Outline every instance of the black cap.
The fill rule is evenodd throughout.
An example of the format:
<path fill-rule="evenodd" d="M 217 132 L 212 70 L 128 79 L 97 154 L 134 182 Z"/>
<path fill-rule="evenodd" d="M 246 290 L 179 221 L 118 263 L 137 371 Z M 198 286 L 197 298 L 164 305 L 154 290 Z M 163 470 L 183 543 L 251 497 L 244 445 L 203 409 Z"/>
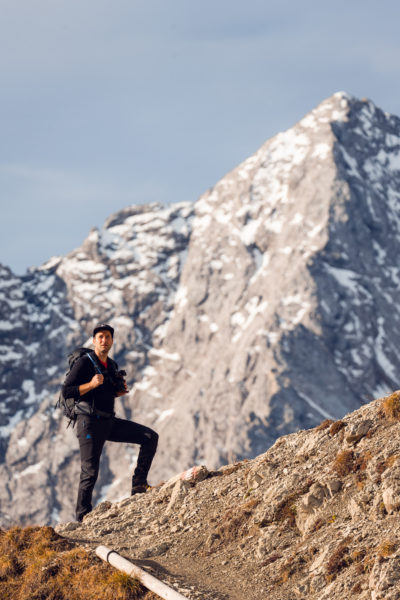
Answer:
<path fill-rule="evenodd" d="M 114 329 L 109 324 L 103 323 L 98 323 L 100 324 L 96 325 L 93 331 L 93 337 L 95 337 L 96 333 L 100 331 L 106 330 L 110 332 L 113 338 L 114 334 Z"/>

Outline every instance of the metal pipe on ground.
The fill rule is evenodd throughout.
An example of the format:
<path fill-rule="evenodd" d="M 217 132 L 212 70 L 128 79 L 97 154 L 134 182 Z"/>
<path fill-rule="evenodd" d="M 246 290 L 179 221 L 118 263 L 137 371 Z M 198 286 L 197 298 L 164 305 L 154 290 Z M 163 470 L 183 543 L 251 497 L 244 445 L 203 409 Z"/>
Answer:
<path fill-rule="evenodd" d="M 147 588 L 158 595 L 165 600 L 189 600 L 184 596 L 177 592 L 159 580 L 142 569 L 121 556 L 115 551 L 103 545 L 96 547 L 96 554 L 103 560 L 130 576 L 135 577 Z"/>

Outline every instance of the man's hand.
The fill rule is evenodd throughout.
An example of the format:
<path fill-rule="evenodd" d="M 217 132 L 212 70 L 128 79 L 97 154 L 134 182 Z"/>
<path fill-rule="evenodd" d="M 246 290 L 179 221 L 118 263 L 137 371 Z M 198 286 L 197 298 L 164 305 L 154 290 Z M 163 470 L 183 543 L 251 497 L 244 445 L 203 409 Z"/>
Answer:
<path fill-rule="evenodd" d="M 120 397 L 127 394 L 130 391 L 128 390 L 124 391 L 118 392 L 115 394 L 115 397 Z"/>
<path fill-rule="evenodd" d="M 117 392 L 115 395 L 115 397 L 120 397 L 127 394 L 129 391 L 127 387 L 127 385 L 125 382 L 125 390 L 123 391 Z"/>
<path fill-rule="evenodd" d="M 104 376 L 101 374 L 95 374 L 91 380 L 90 383 L 92 389 L 94 389 L 98 387 L 103 384 L 104 380 Z"/>
<path fill-rule="evenodd" d="M 79 390 L 80 396 L 82 396 L 103 384 L 104 380 L 104 376 L 101 374 L 97 374 L 93 376 L 93 377 L 88 383 L 80 385 Z"/>

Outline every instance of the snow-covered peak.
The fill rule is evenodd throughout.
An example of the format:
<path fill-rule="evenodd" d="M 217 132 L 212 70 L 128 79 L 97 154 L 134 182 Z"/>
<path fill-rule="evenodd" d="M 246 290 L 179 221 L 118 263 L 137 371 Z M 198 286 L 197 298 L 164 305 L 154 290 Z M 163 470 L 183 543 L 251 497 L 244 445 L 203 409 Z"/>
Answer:
<path fill-rule="evenodd" d="M 9 512 L 24 507 L 29 480 L 39 500 L 31 516 L 55 514 L 67 500 L 66 488 L 75 480 L 74 439 L 65 437 L 64 427 L 52 410 L 71 348 L 88 342 L 95 321 L 110 320 L 115 326 L 114 358 L 127 370 L 131 394 L 117 403 L 121 412 L 157 429 L 162 440 L 152 473 L 155 482 L 200 461 L 212 466 L 265 451 L 278 435 L 314 425 L 327 416 L 336 418 L 396 386 L 400 363 L 396 344 L 400 334 L 400 271 L 397 257 L 400 252 L 400 120 L 368 102 L 340 92 L 329 97 L 291 128 L 267 141 L 261 148 L 212 187 L 194 204 L 130 206 L 109 217 L 102 228 L 92 229 L 82 245 L 64 257 L 56 257 L 20 278 L 0 266 L 1 387 L 0 448 L 4 462 L 3 478 L 6 483 L 0 499 Z M 107 450 L 107 471 L 118 478 L 108 495 L 126 494 L 126 481 L 135 457 L 133 450 L 115 444 Z"/>

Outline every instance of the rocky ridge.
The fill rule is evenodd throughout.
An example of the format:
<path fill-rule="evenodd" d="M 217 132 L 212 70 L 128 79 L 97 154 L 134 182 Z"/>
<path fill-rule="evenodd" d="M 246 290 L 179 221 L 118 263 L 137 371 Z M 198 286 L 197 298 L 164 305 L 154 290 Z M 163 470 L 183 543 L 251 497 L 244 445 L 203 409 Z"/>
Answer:
<path fill-rule="evenodd" d="M 324 421 L 316 428 L 280 437 L 268 451 L 252 460 L 246 460 L 209 472 L 203 467 L 172 479 L 144 494 L 124 499 L 117 503 L 103 502 L 80 523 L 66 523 L 55 528 L 59 533 L 92 549 L 100 544 L 107 545 L 178 589 L 190 599 L 237 600 L 271 597 L 275 600 L 307 599 L 312 600 L 342 600 L 356 597 L 365 600 L 394 600 L 400 598 L 400 391 L 386 398 L 372 402 L 338 421 Z"/>
<path fill-rule="evenodd" d="M 281 435 L 315 426 L 323 418 L 337 419 L 366 402 L 395 390 L 400 367 L 396 344 L 400 333 L 398 256 L 400 241 L 400 119 L 385 113 L 370 102 L 339 93 L 324 101 L 292 128 L 271 139 L 193 204 L 133 206 L 112 215 L 101 230 L 92 230 L 80 248 L 18 278 L 3 266 L 0 272 L 0 474 L 5 485 L 0 491 L 1 523 L 57 522 L 72 518 L 79 464 L 76 438 L 53 408 L 70 349 L 89 341 L 93 324 L 99 319 L 112 321 L 117 331 L 114 358 L 127 370 L 131 394 L 118 403 L 118 413 L 157 429 L 161 441 L 150 476 L 153 484 L 195 464 L 205 463 L 211 468 L 262 454 Z M 109 444 L 104 454 L 95 500 L 117 500 L 125 495 L 138 449 Z"/>

